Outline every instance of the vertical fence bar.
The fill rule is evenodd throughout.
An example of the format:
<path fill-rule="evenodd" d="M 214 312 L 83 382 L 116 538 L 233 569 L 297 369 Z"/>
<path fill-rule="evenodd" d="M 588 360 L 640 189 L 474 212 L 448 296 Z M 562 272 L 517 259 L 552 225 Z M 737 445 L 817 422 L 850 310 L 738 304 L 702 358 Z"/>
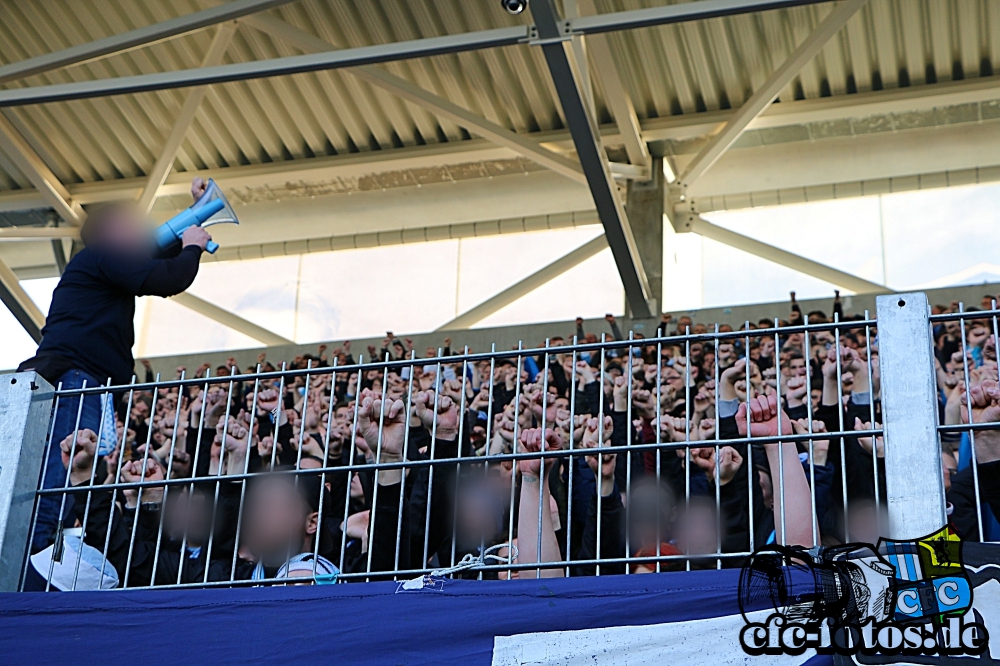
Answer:
<path fill-rule="evenodd" d="M 916 538 L 938 530 L 947 523 L 940 445 L 937 432 L 938 422 L 937 394 L 931 330 L 929 322 L 930 309 L 926 295 L 921 292 L 877 296 L 878 339 L 880 359 L 884 432 L 886 487 L 889 517 L 889 538 L 898 539 Z"/>
<path fill-rule="evenodd" d="M 31 537 L 32 514 L 42 461 L 47 452 L 47 438 L 54 394 L 52 386 L 33 371 L 4 376 L 0 382 L 0 441 L 0 592 L 16 592 Z"/>

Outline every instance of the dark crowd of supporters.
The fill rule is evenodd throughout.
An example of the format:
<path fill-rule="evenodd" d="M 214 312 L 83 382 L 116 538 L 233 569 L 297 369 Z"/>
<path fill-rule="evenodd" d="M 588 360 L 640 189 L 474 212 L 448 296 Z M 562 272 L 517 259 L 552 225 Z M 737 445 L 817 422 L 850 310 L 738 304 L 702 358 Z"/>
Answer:
<path fill-rule="evenodd" d="M 194 585 L 271 584 L 293 578 L 316 583 L 413 577 L 472 558 L 481 565 L 454 575 L 489 578 L 600 575 L 739 566 L 750 550 L 772 543 L 805 546 L 877 541 L 887 519 L 882 429 L 877 327 L 835 307 L 841 326 L 804 330 L 795 326 L 832 323 L 834 313 L 801 311 L 793 296 L 791 315 L 776 328 L 770 319 L 740 331 L 664 316 L 655 343 L 638 336 L 626 343 L 613 316 L 604 331 L 575 330 L 549 341 L 551 351 L 466 361 L 447 339 L 443 353 L 428 347 L 419 363 L 399 363 L 420 356 L 409 340 L 391 336 L 364 357 L 397 362 L 338 371 L 357 362 L 349 342 L 284 361 L 289 374 L 119 393 L 115 399 L 116 435 L 84 429 L 60 442 L 68 485 L 88 490 L 57 495 L 63 517 L 56 534 L 36 534 L 26 589 Z M 1000 398 L 994 322 L 987 316 L 964 323 L 950 320 L 933 328 L 942 424 L 1000 421 Z M 993 511 L 1000 511 L 1000 430 L 975 434 L 975 464 L 968 433 L 941 437 L 949 518 L 965 539 L 981 539 L 973 473 L 976 466 L 985 530 L 996 529 Z M 218 377 L 259 371 L 227 364 L 177 376 Z M 282 362 L 260 354 L 260 371 L 276 372 Z M 564 348 L 575 340 L 590 347 Z"/>

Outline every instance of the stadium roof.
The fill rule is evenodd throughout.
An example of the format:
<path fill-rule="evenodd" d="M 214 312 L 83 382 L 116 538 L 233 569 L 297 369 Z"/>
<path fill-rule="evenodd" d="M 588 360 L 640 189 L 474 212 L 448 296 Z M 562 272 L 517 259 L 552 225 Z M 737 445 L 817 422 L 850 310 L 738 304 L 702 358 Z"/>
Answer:
<path fill-rule="evenodd" d="M 530 11 L 511 17 L 494 0 L 472 3 L 459 0 L 239 0 L 223 3 L 194 0 L 58 0 L 0 4 L 0 227 L 0 255 L 5 301 L 27 309 L 15 279 L 57 274 L 65 249 L 51 238 L 72 238 L 88 204 L 124 198 L 138 199 L 160 219 L 187 205 L 187 185 L 194 174 L 213 176 L 239 206 L 242 228 L 217 230 L 224 260 L 603 223 L 634 311 L 650 296 L 618 191 L 628 180 L 647 181 L 660 156 L 672 182 L 665 190 L 666 213 L 678 231 L 694 231 L 816 276 L 824 267 L 718 228 L 699 217 L 706 212 L 1000 180 L 1000 6 L 989 0 L 848 0 L 833 2 L 762 0 L 702 0 L 672 4 L 658 0 L 531 0 Z M 880 286 L 839 273 L 830 281 L 855 291 L 873 291 Z"/>

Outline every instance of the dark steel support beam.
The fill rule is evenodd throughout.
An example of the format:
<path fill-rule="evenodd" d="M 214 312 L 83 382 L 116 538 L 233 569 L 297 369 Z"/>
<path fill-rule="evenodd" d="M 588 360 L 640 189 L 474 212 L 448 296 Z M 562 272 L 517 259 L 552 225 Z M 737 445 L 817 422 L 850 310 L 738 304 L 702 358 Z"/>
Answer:
<path fill-rule="evenodd" d="M 530 6 L 538 31 L 538 37 L 587 181 L 623 284 L 629 309 L 634 317 L 643 318 L 652 316 L 649 300 L 649 286 L 624 208 L 608 164 L 598 128 L 590 113 L 572 59 L 574 55 L 566 48 L 569 44 L 563 33 L 564 22 L 556 11 L 553 0 L 534 0 Z"/>

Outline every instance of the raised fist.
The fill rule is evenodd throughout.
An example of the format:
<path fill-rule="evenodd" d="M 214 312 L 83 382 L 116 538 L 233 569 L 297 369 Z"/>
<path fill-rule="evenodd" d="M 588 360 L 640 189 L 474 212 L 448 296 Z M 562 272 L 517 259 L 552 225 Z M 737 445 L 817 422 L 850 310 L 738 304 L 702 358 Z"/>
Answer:
<path fill-rule="evenodd" d="M 719 455 L 717 459 L 715 447 L 708 447 L 691 450 L 691 460 L 694 465 L 705 472 L 709 479 L 716 479 L 717 473 L 720 486 L 726 485 L 733 479 L 743 463 L 743 457 L 732 447 L 724 446 L 719 448 Z"/>
<path fill-rule="evenodd" d="M 457 437 L 459 416 L 456 406 L 452 399 L 445 395 L 437 397 L 437 410 L 435 415 L 435 391 L 419 391 L 414 398 L 415 409 L 416 415 L 427 430 L 435 434 L 438 439 L 453 440 Z"/>
<path fill-rule="evenodd" d="M 523 430 L 520 434 L 520 452 L 540 452 L 544 449 L 546 451 L 561 450 L 564 442 L 558 432 L 547 428 L 544 434 L 544 445 L 541 428 L 532 428 Z M 519 469 L 525 481 L 536 482 L 544 475 L 540 474 L 542 458 L 522 459 L 518 461 Z M 550 457 L 545 459 L 544 476 L 555 466 L 556 459 Z"/>
<path fill-rule="evenodd" d="M 61 458 L 64 466 L 70 469 L 70 485 L 77 485 L 84 483 L 89 483 L 92 473 L 98 442 L 97 434 L 89 429 L 83 429 L 76 432 L 75 447 L 73 434 L 67 435 L 60 443 Z M 72 466 L 70 459 L 72 453 Z"/>
<path fill-rule="evenodd" d="M 596 477 L 599 457 L 601 462 L 602 496 L 607 496 L 612 492 L 614 484 L 614 478 L 617 455 L 610 450 L 610 441 L 613 430 L 613 419 L 609 416 L 604 416 L 603 423 L 603 433 L 601 429 L 601 423 L 599 419 L 594 417 L 588 418 L 584 424 L 582 435 L 581 448 L 588 449 L 607 449 L 599 455 L 589 455 L 585 457 Z"/>
<path fill-rule="evenodd" d="M 120 483 L 132 483 L 164 480 L 163 470 L 157 462 L 151 458 L 146 458 L 145 462 L 141 460 L 129 461 L 122 466 L 120 477 Z M 162 486 L 143 487 L 141 499 L 143 503 L 162 503 L 164 490 Z M 139 488 L 123 489 L 127 508 L 135 508 L 139 500 Z"/>
<path fill-rule="evenodd" d="M 972 422 L 977 423 L 983 423 L 1000 421 L 1000 387 L 995 380 L 986 380 L 981 383 L 972 387 L 971 391 L 962 394 L 961 401 L 963 408 L 961 414 L 963 423 L 969 423 L 969 408 L 970 403 L 969 396 L 971 395 Z"/>
<path fill-rule="evenodd" d="M 406 409 L 403 401 L 399 400 L 382 402 L 381 396 L 366 388 L 361 394 L 358 409 L 358 430 L 364 439 L 370 450 L 380 457 L 379 462 L 397 462 L 402 460 L 402 451 L 407 426 L 406 421 Z M 380 443 L 379 433 L 380 428 L 382 434 Z"/>
<path fill-rule="evenodd" d="M 761 396 L 749 399 L 749 423 L 748 416 L 747 403 L 740 403 L 736 416 L 737 426 L 741 436 L 746 437 L 748 432 L 753 437 L 773 437 L 778 435 L 778 419 L 779 409 L 776 398 L 773 394 L 765 397 Z M 789 435 L 792 431 L 791 421 L 787 415 L 782 413 L 780 434 Z"/>
<path fill-rule="evenodd" d="M 192 181 L 190 192 L 194 201 L 198 201 L 205 193 L 207 189 L 207 183 L 202 177 L 195 177 Z"/>
<path fill-rule="evenodd" d="M 279 401 L 279 395 L 277 390 L 273 389 L 264 389 L 258 393 L 257 400 L 257 404 L 259 412 L 272 412 L 278 407 Z"/>

